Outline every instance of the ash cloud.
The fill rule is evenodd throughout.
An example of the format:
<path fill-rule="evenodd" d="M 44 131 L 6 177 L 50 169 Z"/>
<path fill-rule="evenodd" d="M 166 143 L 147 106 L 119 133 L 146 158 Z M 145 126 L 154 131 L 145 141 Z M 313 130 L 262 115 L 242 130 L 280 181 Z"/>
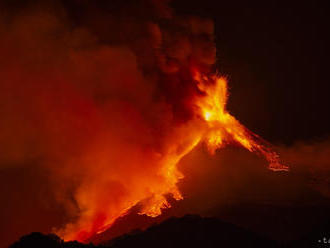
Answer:
<path fill-rule="evenodd" d="M 166 1 L 78 1 L 30 1 L 26 4 L 5 2 L 0 19 L 0 109 L 1 119 L 0 126 L 1 216 L 0 232 L 3 243 L 8 243 L 31 231 L 51 231 L 79 221 L 104 221 L 105 215 L 125 206 L 124 201 L 132 195 L 144 196 L 151 186 L 155 186 L 164 179 L 156 176 L 158 156 L 166 150 L 169 142 L 167 138 L 176 139 L 173 135 L 174 129 L 192 118 L 190 98 L 199 92 L 191 82 L 189 68 L 195 67 L 204 72 L 211 72 L 216 59 L 212 21 L 196 17 L 176 17 Z M 182 187 L 184 191 L 196 195 L 185 210 L 195 206 L 197 212 L 205 212 L 205 208 L 221 203 L 225 197 L 240 201 L 240 195 L 249 183 L 249 176 L 241 176 L 238 165 L 246 158 L 248 175 L 269 173 L 249 165 L 262 163 L 247 153 L 228 152 L 219 160 L 211 161 L 196 152 L 183 160 L 183 171 L 187 176 Z M 296 164 L 299 169 L 302 163 L 307 168 L 309 163 L 318 164 L 314 167 L 305 170 L 319 178 L 324 170 L 328 172 L 327 154 L 329 142 L 309 146 L 304 145 L 280 149 L 284 159 L 291 166 Z M 212 170 L 216 188 L 210 190 L 208 184 Z M 215 172 L 220 174 L 226 170 L 232 177 L 214 178 Z M 141 183 L 147 184 L 142 190 L 135 186 Z M 213 170 L 200 164 L 218 168 Z M 265 180 L 260 185 L 270 185 Z M 313 161 L 316 155 L 321 161 Z M 295 195 L 294 185 L 290 192 Z M 322 184 L 322 193 L 327 186 Z M 218 192 L 219 186 L 221 190 L 220 200 Z"/>
<path fill-rule="evenodd" d="M 0 52 L 2 56 L 0 63 L 0 111 L 1 115 L 0 130 L 0 165 L 3 203 L 0 212 L 4 217 L 0 227 L 4 244 L 23 234 L 35 230 L 48 232 L 57 228 L 75 229 L 75 223 L 98 222 L 102 224 L 108 213 L 117 212 L 126 206 L 125 199 L 143 199 L 145 194 L 163 178 L 157 178 L 157 158 L 168 146 L 166 137 L 181 123 L 192 117 L 188 102 L 191 95 L 196 93 L 194 86 L 189 86 L 188 67 L 193 64 L 208 72 L 215 59 L 215 49 L 213 43 L 212 22 L 196 18 L 176 18 L 167 5 L 167 1 L 130 1 L 124 4 L 119 1 L 106 4 L 106 12 L 92 12 L 99 7 L 90 1 L 71 1 L 64 4 L 57 1 L 30 1 L 24 4 L 3 2 L 0 20 Z M 136 186 L 142 182 L 148 182 L 144 189 Z"/>

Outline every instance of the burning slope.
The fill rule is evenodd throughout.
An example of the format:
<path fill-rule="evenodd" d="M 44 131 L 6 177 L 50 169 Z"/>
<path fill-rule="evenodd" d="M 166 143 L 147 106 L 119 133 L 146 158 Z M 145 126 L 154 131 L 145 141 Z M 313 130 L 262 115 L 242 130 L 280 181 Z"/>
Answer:
<path fill-rule="evenodd" d="M 211 153 L 215 153 L 215 151 L 228 143 L 238 143 L 249 151 L 261 154 L 269 163 L 269 168 L 275 171 L 288 170 L 288 167 L 280 163 L 278 155 L 269 148 L 262 144 L 263 141 L 237 121 L 234 117 L 227 112 L 226 105 L 228 95 L 227 90 L 227 83 L 225 79 L 214 76 L 209 77 L 195 72 L 192 83 L 195 83 L 201 93 L 195 96 L 195 102 L 192 102 L 192 108 L 195 109 L 195 118 L 184 124 L 174 128 L 173 132 L 166 142 L 167 144 L 166 148 L 161 154 L 155 154 L 154 158 L 149 158 L 149 163 L 154 164 L 157 169 L 155 173 L 157 180 L 148 180 L 148 184 L 147 191 L 141 189 L 147 186 L 140 182 L 140 184 L 135 186 L 138 192 L 126 199 L 121 209 L 116 213 L 112 211 L 108 213 L 103 211 L 101 219 L 93 217 L 92 221 L 89 219 L 83 224 L 79 224 L 78 229 L 83 229 L 84 231 L 73 232 L 73 237 L 71 230 L 66 238 L 70 239 L 74 238 L 82 241 L 89 238 L 93 234 L 101 232 L 110 226 L 116 219 L 124 214 L 132 207 L 141 202 L 141 207 L 140 214 L 144 214 L 153 217 L 160 215 L 162 209 L 170 207 L 165 195 L 171 195 L 174 199 L 179 200 L 183 198 L 177 186 L 177 182 L 184 176 L 178 170 L 177 165 L 181 158 L 191 151 L 202 141 L 206 142 L 208 148 Z"/>
<path fill-rule="evenodd" d="M 227 84 L 225 79 L 214 76 L 211 72 L 215 62 L 215 48 L 213 40 L 213 25 L 211 21 L 193 17 L 179 18 L 172 16 L 154 1 L 144 1 L 148 8 L 153 7 L 154 16 L 113 16 L 109 22 L 114 31 L 101 42 L 86 28 L 72 28 L 70 21 L 66 19 L 62 8 L 56 15 L 50 7 L 27 12 L 5 16 L 0 25 L 0 51 L 6 59 L 1 62 L 0 73 L 0 111 L 2 115 L 0 130 L 1 166 L 44 168 L 49 174 L 50 194 L 66 210 L 68 217 L 62 228 L 57 228 L 57 233 L 67 240 L 74 239 L 83 241 L 109 227 L 117 219 L 134 206 L 140 205 L 140 214 L 155 216 L 161 214 L 161 209 L 171 207 L 166 197 L 171 196 L 178 200 L 183 198 L 176 184 L 183 176 L 177 167 L 178 162 L 201 142 L 206 142 L 211 153 L 229 143 L 238 143 L 250 151 L 260 153 L 269 161 L 271 170 L 283 170 L 288 169 L 279 163 L 277 155 L 268 148 L 262 140 L 242 126 L 226 109 L 227 95 Z"/>

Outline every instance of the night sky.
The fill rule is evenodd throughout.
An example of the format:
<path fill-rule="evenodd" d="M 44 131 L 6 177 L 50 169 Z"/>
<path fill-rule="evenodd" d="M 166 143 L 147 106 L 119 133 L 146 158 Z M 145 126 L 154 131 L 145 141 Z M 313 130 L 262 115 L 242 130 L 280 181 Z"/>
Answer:
<path fill-rule="evenodd" d="M 195 0 L 190 1 L 183 0 L 179 1 L 171 1 L 171 6 L 178 15 L 195 15 L 213 19 L 215 23 L 215 28 L 217 51 L 217 69 L 223 75 L 227 76 L 229 80 L 231 95 L 229 102 L 229 109 L 243 123 L 266 139 L 279 144 L 291 144 L 298 140 L 316 140 L 328 138 L 330 119 L 328 113 L 329 99 L 328 94 L 329 90 L 328 61 L 329 56 L 328 7 L 326 1 L 311 1 L 306 4 L 303 0 L 298 3 L 280 1 L 257 3 L 249 1 L 241 2 L 206 0 L 202 1 Z M 106 41 L 103 30 L 107 27 L 94 27 L 90 17 L 97 13 L 98 18 L 106 20 L 108 14 L 118 9 L 125 12 L 121 1 L 85 1 L 63 1 L 74 26 L 82 25 L 90 26 L 100 40 Z M 6 1 L 8 6 L 15 12 L 29 3 L 38 1 Z"/>
<path fill-rule="evenodd" d="M 173 4 L 178 11 L 183 13 L 204 15 L 215 20 L 219 70 L 230 79 L 231 95 L 229 102 L 229 108 L 242 122 L 265 138 L 274 142 L 290 144 L 298 140 L 316 140 L 328 137 L 330 120 L 329 115 L 329 75 L 328 71 L 329 55 L 329 37 L 328 24 L 329 20 L 328 9 L 324 1 L 294 2 L 275 1 L 271 2 L 266 1 L 262 3 L 227 1 L 215 1 L 205 0 L 201 5 L 201 1 L 178 1 Z"/>
<path fill-rule="evenodd" d="M 178 15 L 195 15 L 213 19 L 215 23 L 215 28 L 217 51 L 217 70 L 228 77 L 231 90 L 231 96 L 229 102 L 229 108 L 235 116 L 253 130 L 270 141 L 281 144 L 291 144 L 298 140 L 316 140 L 328 138 L 330 121 L 328 108 L 330 104 L 328 95 L 329 89 L 329 79 L 328 68 L 330 35 L 328 31 L 329 9 L 326 1 L 295 2 L 279 1 L 257 3 L 252 1 L 223 1 L 209 0 L 201 1 L 195 0 L 189 1 L 183 0 L 181 1 L 172 1 L 171 5 Z M 100 11 L 98 7 L 102 6 L 103 11 L 114 9 L 118 1 L 96 1 L 94 8 Z M 81 20 L 83 15 L 88 10 L 69 3 L 74 18 Z"/>
<path fill-rule="evenodd" d="M 229 109 L 245 125 L 268 140 L 280 144 L 291 144 L 298 140 L 316 140 L 328 138 L 330 119 L 328 114 L 329 100 L 329 76 L 328 72 L 329 44 L 330 38 L 328 30 L 329 15 L 326 1 L 312 1 L 305 4 L 303 0 L 298 3 L 283 1 L 256 3 L 249 1 L 223 1 L 209 0 L 201 1 L 195 0 L 183 1 L 172 1 L 171 5 L 178 15 L 195 15 L 213 19 L 215 23 L 215 28 L 217 51 L 217 70 L 228 77 L 231 91 L 231 96 L 229 100 Z M 83 16 L 92 9 L 66 3 L 71 10 L 72 18 L 78 23 L 86 23 Z M 94 11 L 103 12 L 106 18 L 107 9 L 110 12 L 119 5 L 120 1 L 94 1 Z"/>

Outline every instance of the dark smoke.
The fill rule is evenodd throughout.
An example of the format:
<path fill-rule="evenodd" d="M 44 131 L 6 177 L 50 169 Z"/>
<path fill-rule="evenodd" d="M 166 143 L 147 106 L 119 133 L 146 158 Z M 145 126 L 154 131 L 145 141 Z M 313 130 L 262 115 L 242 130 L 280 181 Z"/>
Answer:
<path fill-rule="evenodd" d="M 168 146 L 166 137 L 173 132 L 173 128 L 188 121 L 192 115 L 189 103 L 190 96 L 196 93 L 196 87 L 191 84 L 190 67 L 197 67 L 204 72 L 213 71 L 216 58 L 212 20 L 195 17 L 177 17 L 168 6 L 168 1 L 103 1 L 73 0 L 69 1 L 4 1 L 0 14 L 0 150 L 0 180 L 1 192 L 0 219 L 0 245 L 8 244 L 24 234 L 34 231 L 48 232 L 62 228 L 67 224 L 77 222 L 86 209 L 110 212 L 121 206 L 126 198 L 138 191 L 136 185 L 142 182 L 153 185 L 157 183 L 151 161 Z M 270 202 L 289 202 L 293 199 L 299 201 L 300 193 L 310 186 L 325 196 L 329 197 L 329 141 L 310 145 L 302 144 L 278 149 L 296 176 L 294 182 L 285 175 L 280 178 L 263 168 L 261 160 L 250 154 L 236 149 L 223 151 L 210 158 L 201 147 L 182 161 L 181 166 L 186 178 L 180 186 L 189 200 L 183 204 L 182 211 L 207 214 L 212 207 L 223 203 L 238 204 L 246 200 L 259 199 Z M 110 209 L 103 208 L 110 205 Z"/>
<path fill-rule="evenodd" d="M 96 13 L 97 4 L 87 1 L 72 1 L 65 4 L 55 1 L 31 1 L 24 3 L 7 1 L 3 3 L 0 19 L 0 50 L 2 58 L 0 62 L 0 111 L 1 115 L 0 132 L 0 160 L 3 203 L 0 211 L 3 216 L 1 224 L 1 240 L 6 243 L 25 233 L 35 230 L 48 232 L 72 222 L 77 222 L 86 211 L 101 212 L 92 221 L 103 221 L 102 211 L 114 212 L 133 194 L 140 194 L 137 184 L 154 173 L 151 161 L 153 157 L 164 149 L 166 136 L 173 131 L 173 126 L 188 120 L 191 114 L 186 100 L 196 89 L 188 84 L 190 78 L 188 71 L 190 64 L 209 71 L 215 59 L 212 22 L 196 18 L 177 18 L 173 16 L 165 1 L 152 1 L 103 3 L 105 11 Z"/>

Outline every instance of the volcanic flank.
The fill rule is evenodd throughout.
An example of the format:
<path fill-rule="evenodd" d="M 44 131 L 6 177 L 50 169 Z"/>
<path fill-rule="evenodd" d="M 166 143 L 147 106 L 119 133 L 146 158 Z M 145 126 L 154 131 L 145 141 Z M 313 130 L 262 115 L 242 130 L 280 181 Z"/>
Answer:
<path fill-rule="evenodd" d="M 164 195 L 170 195 L 177 200 L 183 199 L 176 183 L 183 177 L 176 164 L 199 143 L 205 141 L 211 151 L 229 143 L 237 143 L 251 151 L 259 152 L 269 160 L 271 168 L 276 170 L 287 169 L 278 162 L 277 155 L 267 149 L 247 130 L 226 111 L 227 81 L 212 74 L 215 57 L 215 47 L 213 41 L 213 25 L 212 21 L 191 17 L 181 18 L 173 16 L 162 2 L 152 3 L 146 2 L 131 8 L 151 8 L 153 15 L 138 19 L 139 14 L 122 16 L 122 12 L 108 19 L 109 27 L 116 25 L 121 35 L 115 37 L 109 45 L 97 41 L 94 36 L 83 29 L 68 28 L 66 17 L 62 12 L 45 11 L 43 5 L 18 16 L 14 13 L 2 18 L 6 25 L 2 30 L 2 54 L 7 58 L 1 68 L 1 83 L 3 120 L 1 127 L 1 138 L 10 142 L 3 142 L 1 159 L 9 164 L 20 164 L 29 160 L 56 175 L 52 183 L 60 185 L 55 189 L 55 194 L 64 202 L 63 192 L 71 191 L 75 206 L 69 206 L 76 218 L 56 232 L 66 240 L 76 239 L 82 241 L 106 229 L 117 219 L 138 203 L 142 206 L 139 213 L 154 216 L 161 215 L 161 209 L 171 207 Z"/>
<path fill-rule="evenodd" d="M 216 59 L 216 48 L 214 42 L 214 23 L 206 18 L 190 16 L 177 16 L 168 6 L 168 1 L 115 1 L 111 4 L 104 4 L 105 12 L 94 13 L 97 4 L 90 1 L 72 1 L 66 3 L 55 1 L 39 1 L 20 6 L 19 11 L 13 11 L 10 4 L 5 2 L 0 21 L 0 52 L 5 59 L 0 62 L 0 108 L 2 119 L 0 126 L 0 164 L 16 176 L 36 178 L 31 184 L 33 201 L 42 202 L 53 209 L 52 231 L 66 241 L 75 240 L 85 242 L 108 229 L 118 220 L 134 208 L 138 214 L 153 217 L 161 215 L 163 210 L 171 207 L 171 201 L 184 199 L 178 184 L 184 175 L 177 166 L 179 162 L 201 144 L 212 154 L 228 145 L 240 146 L 258 155 L 269 164 L 269 169 L 276 171 L 287 171 L 288 167 L 281 162 L 278 155 L 267 142 L 243 126 L 226 108 L 228 97 L 228 80 L 217 72 L 215 65 Z M 32 205 L 26 206 L 27 212 L 37 213 L 47 227 L 49 223 L 48 213 L 41 212 Z M 20 224 L 12 222 L 13 231 Z M 27 217 L 24 212 L 20 221 Z M 27 201 L 32 195 L 26 194 Z M 38 194 L 33 192 L 47 192 Z"/>

